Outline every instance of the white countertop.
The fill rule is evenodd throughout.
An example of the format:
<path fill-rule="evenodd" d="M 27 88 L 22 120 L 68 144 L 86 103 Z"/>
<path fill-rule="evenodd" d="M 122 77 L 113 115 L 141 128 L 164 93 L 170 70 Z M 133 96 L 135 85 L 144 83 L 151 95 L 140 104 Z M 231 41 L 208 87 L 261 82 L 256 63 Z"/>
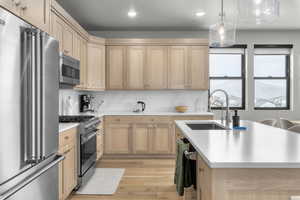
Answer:
<path fill-rule="evenodd" d="M 201 156 L 211 168 L 300 168 L 300 134 L 250 121 L 241 121 L 241 126 L 247 127 L 247 130 L 242 131 L 234 130 L 192 130 L 184 124 L 189 123 L 220 122 L 215 120 L 205 121 L 197 121 L 199 120 L 187 121 L 181 120 L 175 122 L 178 128 L 182 131 L 183 135 L 187 138 Z"/>
<path fill-rule="evenodd" d="M 215 115 L 211 112 L 187 112 L 183 113 L 175 112 L 133 112 L 127 111 L 129 112 L 122 111 L 124 112 L 105 112 L 101 115 L 103 116 L 108 115 L 142 115 L 148 116 L 152 115 L 153 116 L 157 115 L 157 116 L 161 115 L 172 116 L 206 116 L 210 116 Z"/>
<path fill-rule="evenodd" d="M 79 123 L 59 123 L 59 133 L 63 132 L 67 130 L 75 127 L 79 125 Z"/>

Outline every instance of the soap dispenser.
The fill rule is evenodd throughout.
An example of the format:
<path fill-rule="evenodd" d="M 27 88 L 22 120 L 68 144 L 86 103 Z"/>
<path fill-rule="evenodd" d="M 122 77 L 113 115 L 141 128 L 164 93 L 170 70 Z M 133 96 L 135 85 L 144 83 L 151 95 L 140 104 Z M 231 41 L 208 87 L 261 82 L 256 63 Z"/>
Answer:
<path fill-rule="evenodd" d="M 232 116 L 233 127 L 239 127 L 240 125 L 240 116 L 238 116 L 238 111 L 236 110 L 233 112 L 235 113 L 233 117 Z"/>

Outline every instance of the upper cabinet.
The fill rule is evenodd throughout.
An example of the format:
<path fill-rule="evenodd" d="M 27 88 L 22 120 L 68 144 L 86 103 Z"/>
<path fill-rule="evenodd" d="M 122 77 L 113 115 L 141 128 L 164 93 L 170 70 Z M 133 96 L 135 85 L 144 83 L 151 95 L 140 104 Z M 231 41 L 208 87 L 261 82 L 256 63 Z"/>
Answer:
<path fill-rule="evenodd" d="M 43 30 L 44 31 L 49 32 L 50 30 L 50 0 L 0 0 L 0 5 L 16 15 L 22 18 L 33 25 Z"/>
<path fill-rule="evenodd" d="M 170 47 L 169 48 L 169 54 L 168 59 L 169 63 L 168 70 L 168 81 L 169 79 L 168 87 L 171 89 L 185 89 L 186 84 L 187 80 L 187 70 L 188 52 L 188 48 L 185 46 L 172 46 Z"/>
<path fill-rule="evenodd" d="M 126 56 L 126 47 L 124 46 L 107 46 L 106 49 L 106 55 L 107 53 L 106 60 L 106 64 L 107 62 L 106 69 L 106 83 L 107 89 L 116 90 L 124 89 L 126 87 L 125 84 L 125 76 Z"/>
<path fill-rule="evenodd" d="M 104 40 L 93 37 L 88 44 L 87 57 L 87 87 L 91 89 L 98 90 L 104 90 L 105 88 L 105 49 Z"/>
<path fill-rule="evenodd" d="M 145 89 L 167 89 L 167 84 L 168 76 L 167 78 L 168 70 L 167 72 L 168 61 L 167 57 L 168 49 L 166 46 L 148 46 L 146 52 L 146 62 L 144 72 L 145 70 L 144 77 L 144 83 Z"/>
<path fill-rule="evenodd" d="M 208 59 L 208 44 L 207 40 L 195 39 L 109 39 L 106 44 L 107 44 L 107 89 L 112 90 L 148 90 L 173 89 L 207 90 L 209 85 L 209 76 L 208 72 L 209 68 Z"/>
<path fill-rule="evenodd" d="M 47 32 L 51 31 L 50 30 L 50 0 L 21 0 L 21 6 L 20 4 L 21 12 L 21 17 L 41 29 Z"/>
<path fill-rule="evenodd" d="M 144 89 L 144 79 L 145 57 L 146 54 L 145 47 L 141 46 L 129 46 L 127 49 L 127 78 L 126 76 L 127 84 L 127 89 Z"/>

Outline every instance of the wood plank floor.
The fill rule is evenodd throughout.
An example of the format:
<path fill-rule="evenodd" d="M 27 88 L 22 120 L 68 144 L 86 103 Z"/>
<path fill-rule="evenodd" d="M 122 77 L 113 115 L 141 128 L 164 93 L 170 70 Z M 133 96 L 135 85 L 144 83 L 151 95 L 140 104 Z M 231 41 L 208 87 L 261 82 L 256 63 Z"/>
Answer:
<path fill-rule="evenodd" d="M 97 167 L 100 168 L 125 168 L 125 173 L 121 181 L 118 189 L 116 194 L 110 196 L 98 195 L 75 195 L 71 196 L 70 200 L 182 200 L 182 198 L 177 195 L 174 183 L 173 184 L 175 162 L 174 159 L 124 159 L 120 160 L 114 159 L 115 160 L 110 159 L 108 160 L 102 160 L 98 162 Z"/>

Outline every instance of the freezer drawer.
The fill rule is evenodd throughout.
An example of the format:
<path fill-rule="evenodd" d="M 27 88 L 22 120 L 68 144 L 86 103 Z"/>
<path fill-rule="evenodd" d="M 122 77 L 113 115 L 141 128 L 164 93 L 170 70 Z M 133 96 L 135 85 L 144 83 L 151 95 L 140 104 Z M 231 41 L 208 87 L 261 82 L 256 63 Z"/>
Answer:
<path fill-rule="evenodd" d="M 58 200 L 58 163 L 65 157 L 58 156 L 54 161 L 40 170 L 35 173 L 25 181 L 21 183 L 14 187 L 2 196 L 0 196 L 0 200 L 23 200 L 27 199 L 34 200 Z"/>

